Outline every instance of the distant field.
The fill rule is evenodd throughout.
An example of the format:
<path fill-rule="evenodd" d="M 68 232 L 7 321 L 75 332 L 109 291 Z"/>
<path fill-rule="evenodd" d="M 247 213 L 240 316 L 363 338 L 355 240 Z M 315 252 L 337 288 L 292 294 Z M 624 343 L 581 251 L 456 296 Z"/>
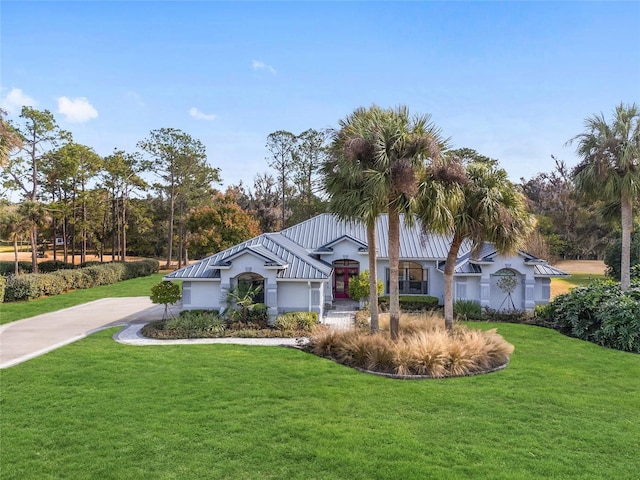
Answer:
<path fill-rule="evenodd" d="M 588 285 L 592 281 L 596 279 L 601 279 L 606 278 L 604 274 L 606 267 L 603 261 L 584 260 L 580 261 L 576 260 L 567 260 L 556 263 L 554 266 L 567 273 L 572 275 L 568 278 L 555 278 L 551 280 L 551 298 L 561 294 L 566 293 L 571 289 L 578 286 Z"/>

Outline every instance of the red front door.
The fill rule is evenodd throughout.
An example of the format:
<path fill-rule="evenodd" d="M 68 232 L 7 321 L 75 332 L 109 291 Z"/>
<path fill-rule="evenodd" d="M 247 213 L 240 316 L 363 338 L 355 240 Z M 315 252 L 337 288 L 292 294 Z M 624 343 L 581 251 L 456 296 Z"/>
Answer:
<path fill-rule="evenodd" d="M 352 278 L 358 275 L 358 267 L 334 267 L 334 280 L 333 284 L 334 298 L 339 299 L 349 298 L 348 295 L 348 286 L 350 278 Z"/>

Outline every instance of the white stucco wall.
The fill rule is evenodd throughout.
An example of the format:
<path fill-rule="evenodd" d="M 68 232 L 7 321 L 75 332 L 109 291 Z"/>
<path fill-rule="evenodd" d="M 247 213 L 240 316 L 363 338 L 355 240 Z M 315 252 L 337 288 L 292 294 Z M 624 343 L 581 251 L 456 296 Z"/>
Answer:
<path fill-rule="evenodd" d="M 218 302 L 220 295 L 220 282 L 209 280 L 193 280 L 182 282 L 182 303 L 183 309 L 189 310 L 196 309 L 215 309 L 222 310 L 221 306 Z"/>
<path fill-rule="evenodd" d="M 278 282 L 278 312 L 281 313 L 292 311 L 313 311 L 322 315 L 324 306 L 324 284 L 321 282 L 312 282 L 302 281 L 298 282 L 284 281 Z"/>

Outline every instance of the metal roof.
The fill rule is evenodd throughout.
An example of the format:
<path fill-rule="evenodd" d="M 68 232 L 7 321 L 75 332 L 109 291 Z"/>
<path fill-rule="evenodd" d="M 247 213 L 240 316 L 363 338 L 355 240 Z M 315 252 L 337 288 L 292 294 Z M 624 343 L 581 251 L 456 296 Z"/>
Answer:
<path fill-rule="evenodd" d="M 537 276 L 547 277 L 556 276 L 560 276 L 567 277 L 571 275 L 547 264 L 536 264 L 534 268 L 534 275 Z"/>
<path fill-rule="evenodd" d="M 322 251 L 323 247 L 329 246 L 342 237 L 350 237 L 363 245 L 367 245 L 366 230 L 364 223 L 353 220 L 341 220 L 333 214 L 322 214 L 281 231 L 280 233 L 299 245 L 311 251 L 315 250 Z M 400 259 L 417 259 L 434 260 L 446 258 L 451 240 L 451 236 L 441 235 L 431 233 L 423 234 L 421 222 L 417 219 L 412 226 L 407 226 L 402 215 L 400 221 Z M 381 215 L 376 221 L 376 238 L 378 258 L 388 259 L 388 215 Z M 471 245 L 466 241 L 461 248 L 461 255 L 467 254 Z"/>
<path fill-rule="evenodd" d="M 329 252 L 331 245 L 344 238 L 366 247 L 366 229 L 364 223 L 353 221 L 345 221 L 332 214 L 322 214 L 277 233 L 265 233 L 165 276 L 169 279 L 213 279 L 220 278 L 220 268 L 229 268 L 233 259 L 243 254 L 248 253 L 263 259 L 267 267 L 278 267 L 277 279 L 323 280 L 329 278 L 333 266 L 313 256 L 314 253 Z M 400 229 L 400 260 L 432 260 L 439 261 L 438 269 L 442 269 L 451 241 L 451 236 L 424 233 L 418 219 L 409 227 L 401 216 Z M 482 272 L 481 266 L 473 262 L 471 256 L 471 241 L 464 241 L 460 249 L 455 271 L 456 274 L 477 274 Z M 378 258 L 388 259 L 388 215 L 381 215 L 376 222 L 376 235 Z M 565 276 L 566 274 L 531 255 L 524 252 L 519 253 L 525 257 L 525 261 L 535 265 L 535 276 Z M 486 243 L 482 248 L 478 258 L 479 262 L 491 262 L 497 253 L 494 245 Z"/>
<path fill-rule="evenodd" d="M 332 267 L 327 263 L 312 257 L 307 250 L 296 244 L 279 233 L 264 234 L 241 243 L 235 246 L 206 258 L 194 264 L 175 271 L 164 277 L 170 279 L 193 279 L 220 278 L 219 268 L 230 265 L 230 261 L 239 256 L 246 253 L 258 256 L 265 261 L 265 266 L 280 266 L 284 267 L 278 270 L 277 278 L 292 279 L 324 280 L 330 276 Z"/>

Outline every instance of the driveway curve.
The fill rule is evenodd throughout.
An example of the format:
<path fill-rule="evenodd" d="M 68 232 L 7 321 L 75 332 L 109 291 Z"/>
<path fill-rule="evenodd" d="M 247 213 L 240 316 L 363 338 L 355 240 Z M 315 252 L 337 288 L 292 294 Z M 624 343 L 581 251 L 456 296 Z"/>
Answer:
<path fill-rule="evenodd" d="M 164 307 L 160 305 L 153 305 L 149 297 L 128 297 L 124 298 L 107 298 L 6 324 L 0 327 L 0 368 L 7 368 L 81 339 L 96 331 L 113 326 L 142 322 L 144 323 L 162 317 Z"/>

